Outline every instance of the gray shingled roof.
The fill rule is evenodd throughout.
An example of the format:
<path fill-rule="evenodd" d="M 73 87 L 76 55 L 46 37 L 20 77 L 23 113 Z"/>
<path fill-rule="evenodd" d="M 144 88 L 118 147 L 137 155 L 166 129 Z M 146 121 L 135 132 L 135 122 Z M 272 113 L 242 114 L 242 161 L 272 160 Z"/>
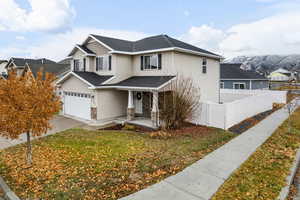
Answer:
<path fill-rule="evenodd" d="M 19 58 L 12 58 L 11 57 L 10 62 L 12 62 L 17 66 L 25 66 L 26 63 L 31 64 L 54 64 L 57 63 L 53 61 L 48 59 L 43 58 L 41 59 L 35 59 Z"/>
<path fill-rule="evenodd" d="M 85 46 L 81 45 L 78 45 L 85 53 L 90 54 L 96 54 L 94 52 L 89 49 Z"/>
<path fill-rule="evenodd" d="M 264 80 L 268 80 L 265 76 L 261 75 L 258 73 L 254 71 L 249 71 L 243 70 L 239 67 L 241 67 L 241 64 L 222 63 L 221 66 L 221 79 L 242 79 L 240 80 L 247 79 L 251 79 L 256 80 L 254 79 Z"/>
<path fill-rule="evenodd" d="M 7 60 L 0 60 L 0 64 L 1 64 L 5 62 L 7 62 Z"/>
<path fill-rule="evenodd" d="M 105 85 L 102 86 L 107 86 L 124 87 L 130 87 L 149 88 L 157 88 L 174 78 L 176 76 L 134 76 L 115 84 Z"/>
<path fill-rule="evenodd" d="M 94 86 L 99 86 L 104 82 L 113 77 L 114 76 L 101 76 L 93 72 L 78 72 L 74 71 L 73 73 L 74 73 Z"/>
<path fill-rule="evenodd" d="M 37 74 L 42 68 L 44 73 L 45 72 L 51 73 L 58 77 L 62 74 L 63 74 L 70 70 L 70 65 L 66 64 L 50 63 L 52 64 L 28 64 L 29 67 L 34 76 L 36 77 Z"/>
<path fill-rule="evenodd" d="M 165 48 L 170 48 L 174 47 L 181 48 L 198 52 L 208 54 L 215 56 L 220 56 L 218 55 L 213 53 L 197 47 L 184 42 L 180 41 L 168 36 L 169 35 L 159 35 L 146 38 L 136 41 L 130 41 L 107 37 L 96 35 L 91 35 L 114 50 L 118 51 L 135 52 L 150 50 L 153 50 Z"/>

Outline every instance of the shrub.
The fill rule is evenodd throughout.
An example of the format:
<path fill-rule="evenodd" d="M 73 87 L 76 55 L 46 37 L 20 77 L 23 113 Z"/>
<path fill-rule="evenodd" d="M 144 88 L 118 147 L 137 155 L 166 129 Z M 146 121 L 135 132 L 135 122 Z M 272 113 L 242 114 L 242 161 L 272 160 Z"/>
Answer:
<path fill-rule="evenodd" d="M 195 84 L 192 79 L 189 78 L 179 77 L 171 83 L 168 89 L 169 92 L 163 92 L 159 99 L 160 110 L 159 115 L 160 113 L 160 119 L 162 123 L 162 129 L 178 129 L 183 127 L 185 122 L 192 119 L 195 113 L 199 109 L 200 105 L 200 88 L 197 88 Z"/>

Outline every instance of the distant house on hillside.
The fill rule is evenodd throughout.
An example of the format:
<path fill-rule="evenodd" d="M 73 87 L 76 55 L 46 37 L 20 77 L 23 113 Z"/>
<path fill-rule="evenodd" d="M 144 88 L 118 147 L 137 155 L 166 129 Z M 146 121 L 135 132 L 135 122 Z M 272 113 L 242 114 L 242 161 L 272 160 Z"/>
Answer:
<path fill-rule="evenodd" d="M 37 59 L 17 58 L 11 58 L 8 62 L 5 67 L 8 71 L 12 70 L 16 70 L 16 74 L 21 75 L 25 73 L 23 72 L 30 71 L 31 71 L 34 76 L 36 76 L 37 72 L 41 70 L 42 68 L 44 72 L 46 72 L 51 73 L 55 75 L 59 78 L 60 77 L 69 71 L 71 65 L 67 64 L 60 64 L 48 59 L 42 58 L 44 59 Z"/>
<path fill-rule="evenodd" d="M 223 89 L 251 89 L 249 90 L 256 89 L 268 89 L 269 87 L 269 80 L 264 76 L 254 71 L 248 71 L 240 69 L 241 65 L 241 64 L 222 63 L 221 65 L 221 69 L 220 88 Z"/>
<path fill-rule="evenodd" d="M 289 81 L 297 79 L 297 77 L 295 73 L 290 71 L 283 68 L 280 68 L 270 73 L 271 74 L 267 77 L 272 81 Z"/>

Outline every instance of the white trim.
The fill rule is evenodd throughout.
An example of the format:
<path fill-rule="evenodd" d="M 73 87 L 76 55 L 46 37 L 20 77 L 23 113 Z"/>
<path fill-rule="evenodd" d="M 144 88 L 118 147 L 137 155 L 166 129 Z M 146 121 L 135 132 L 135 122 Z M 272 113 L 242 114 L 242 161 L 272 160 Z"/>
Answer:
<path fill-rule="evenodd" d="M 194 51 L 181 48 L 176 47 L 173 47 L 169 48 L 164 48 L 151 50 L 143 51 L 133 52 L 119 51 L 113 50 L 109 52 L 112 53 L 120 54 L 133 55 L 146 54 L 158 52 L 172 51 L 176 51 L 188 53 L 198 55 L 204 56 L 212 58 L 222 59 L 222 57 L 204 53 Z"/>
<path fill-rule="evenodd" d="M 91 34 L 87 37 L 90 37 L 96 41 L 100 44 L 107 48 L 108 49 L 112 51 L 113 51 L 113 49 L 107 45 L 96 38 Z M 85 42 L 84 43 L 86 42 L 88 38 L 87 38 Z"/>
<path fill-rule="evenodd" d="M 156 87 L 140 87 L 124 86 L 97 86 L 92 89 L 116 89 L 133 90 L 143 91 L 145 90 L 154 91 L 158 91 L 167 85 L 177 77 L 175 77 L 173 78 L 160 86 L 155 88 Z"/>
<path fill-rule="evenodd" d="M 76 44 L 69 54 L 68 55 L 72 54 L 75 48 L 79 49 L 81 51 L 87 56 L 93 56 L 93 57 L 97 55 L 95 54 L 90 54 L 83 50 L 80 46 Z M 74 56 L 69 56 L 66 58 L 71 58 Z"/>
<path fill-rule="evenodd" d="M 105 81 L 100 84 L 106 84 L 117 77 L 114 76 Z"/>
<path fill-rule="evenodd" d="M 174 77 L 165 83 L 158 87 L 158 90 L 160 90 L 165 87 L 165 86 L 169 84 L 174 80 L 176 79 L 176 76 Z"/>
<path fill-rule="evenodd" d="M 144 66 L 142 66 L 143 70 L 141 71 L 155 71 L 160 70 L 159 67 L 159 54 L 157 53 L 153 53 L 151 54 L 147 54 L 143 55 L 143 64 Z M 152 70 L 151 65 L 151 58 L 152 56 L 156 56 L 157 59 L 156 60 L 157 68 L 153 68 Z M 145 57 L 149 57 L 149 65 L 150 69 L 146 69 L 145 66 L 145 60 L 146 62 Z"/>
<path fill-rule="evenodd" d="M 93 89 L 117 89 L 132 90 L 142 91 L 147 90 L 147 91 L 150 90 L 158 90 L 158 88 L 148 87 L 137 87 L 121 86 L 97 86 Z"/>
<path fill-rule="evenodd" d="M 90 87 L 87 88 L 91 89 L 95 89 L 95 86 L 79 76 L 75 73 L 74 72 L 70 72 L 64 76 L 55 83 L 58 84 L 60 83 L 68 77 L 72 75 L 73 75 L 82 81 L 90 86 Z"/>

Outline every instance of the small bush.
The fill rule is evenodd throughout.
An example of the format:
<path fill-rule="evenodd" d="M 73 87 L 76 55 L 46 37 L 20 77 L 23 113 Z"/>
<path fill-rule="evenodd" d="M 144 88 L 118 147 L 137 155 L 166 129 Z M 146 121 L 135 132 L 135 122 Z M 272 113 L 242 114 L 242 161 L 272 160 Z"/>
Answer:
<path fill-rule="evenodd" d="M 188 78 L 180 77 L 180 75 L 177 79 L 170 84 L 168 92 L 163 92 L 162 96 L 159 98 L 160 102 L 159 101 L 160 109 L 160 118 L 163 129 L 179 129 L 183 127 L 187 120 L 191 120 L 195 116 L 195 112 L 197 112 L 200 106 L 200 88 L 197 88 L 195 84 L 192 79 Z"/>
<path fill-rule="evenodd" d="M 121 129 L 124 130 L 131 131 L 135 131 L 136 129 L 137 128 L 133 125 L 127 124 Z"/>

